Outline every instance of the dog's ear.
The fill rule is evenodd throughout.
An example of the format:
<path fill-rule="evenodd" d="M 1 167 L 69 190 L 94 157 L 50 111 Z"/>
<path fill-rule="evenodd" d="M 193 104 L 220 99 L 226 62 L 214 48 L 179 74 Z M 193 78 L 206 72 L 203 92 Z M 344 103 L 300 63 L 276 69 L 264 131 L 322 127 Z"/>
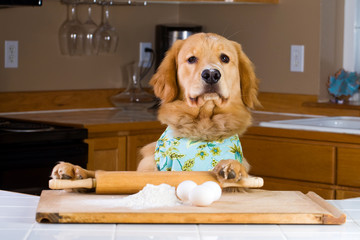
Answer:
<path fill-rule="evenodd" d="M 176 99 L 178 94 L 177 75 L 177 56 L 180 49 L 183 43 L 183 40 L 177 40 L 173 45 L 167 52 L 165 57 L 158 68 L 156 73 L 155 73 L 149 83 L 153 86 L 155 95 L 160 98 L 164 102 L 170 102 Z"/>
<path fill-rule="evenodd" d="M 236 47 L 239 61 L 239 65 L 240 81 L 242 98 L 243 102 L 248 108 L 253 109 L 257 106 L 261 106 L 261 105 L 257 97 L 258 91 L 258 85 L 259 81 L 256 76 L 254 71 L 254 67 L 251 61 L 250 60 L 242 50 L 242 48 L 240 44 L 235 42 L 233 42 L 234 46 Z"/>

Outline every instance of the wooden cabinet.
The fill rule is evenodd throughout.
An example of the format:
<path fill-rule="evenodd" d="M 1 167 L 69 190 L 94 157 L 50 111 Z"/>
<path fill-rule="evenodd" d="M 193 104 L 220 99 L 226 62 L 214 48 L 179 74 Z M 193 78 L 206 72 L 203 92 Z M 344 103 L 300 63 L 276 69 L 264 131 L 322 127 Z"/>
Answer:
<path fill-rule="evenodd" d="M 337 151 L 337 156 L 338 160 L 337 167 L 337 183 L 338 185 L 354 187 L 360 187 L 360 148 L 340 147 L 339 147 Z"/>
<path fill-rule="evenodd" d="M 104 137 L 106 138 L 101 138 L 87 139 L 86 141 L 88 144 L 89 151 L 88 160 L 88 164 L 87 168 L 91 170 L 95 170 L 102 169 L 100 170 L 118 171 L 122 171 L 126 170 L 126 137 Z"/>
<path fill-rule="evenodd" d="M 271 137 L 251 136 L 244 136 L 241 140 L 244 156 L 249 162 L 251 166 L 250 174 L 264 178 L 264 189 L 273 190 L 295 190 L 304 192 L 313 191 L 327 199 L 335 197 L 335 190 L 331 188 L 335 181 L 335 147 L 323 144 L 316 143 L 309 141 L 300 141 L 293 139 L 287 139 Z"/>
<path fill-rule="evenodd" d="M 353 198 L 360 197 L 360 189 L 358 190 L 336 190 L 336 199 L 342 199 Z"/>
<path fill-rule="evenodd" d="M 334 199 L 335 197 L 335 191 L 332 187 L 331 185 L 312 183 L 301 181 L 297 181 L 281 179 L 265 177 L 263 177 L 264 179 L 264 185 L 263 189 L 271 190 L 286 191 L 300 191 L 304 193 L 311 191 L 315 192 L 323 198 L 326 199 Z"/>
<path fill-rule="evenodd" d="M 141 148 L 150 143 L 158 140 L 161 135 L 161 132 L 157 133 L 149 134 L 136 135 L 128 136 L 128 140 L 127 151 L 128 149 L 127 156 L 127 170 L 131 171 L 135 171 L 137 168 L 138 164 L 141 159 L 140 152 Z"/>
<path fill-rule="evenodd" d="M 313 191 L 327 199 L 341 199 L 360 196 L 360 142 L 356 135 L 340 135 L 317 132 L 288 130 L 284 131 L 276 129 L 266 128 L 261 132 L 262 128 L 257 127 L 255 131 L 250 130 L 241 139 L 244 155 L 252 167 L 249 174 L 264 177 L 264 189 L 273 190 L 298 190 L 304 192 Z M 348 140 L 353 138 L 354 142 Z"/>
<path fill-rule="evenodd" d="M 250 174 L 264 178 L 264 189 L 273 190 L 295 190 L 305 192 L 312 191 L 327 199 L 340 199 L 360 196 L 360 145 L 352 144 L 321 141 L 314 141 L 306 139 L 287 138 L 283 136 L 270 136 L 245 134 L 241 139 L 244 155 L 251 165 L 251 169 Z M 118 131 L 103 133 L 86 140 L 89 146 L 89 154 L 88 169 L 97 170 L 123 171 L 127 170 L 131 171 L 135 171 L 140 160 L 140 149 L 144 146 L 157 140 L 165 128 L 157 127 L 142 130 Z"/>
<path fill-rule="evenodd" d="M 140 149 L 144 146 L 159 139 L 159 138 L 164 130 L 164 128 L 155 129 L 149 129 L 142 131 L 135 130 L 133 131 L 120 131 L 97 133 L 99 135 L 111 135 L 106 137 L 100 137 L 98 136 L 87 139 L 86 141 L 89 147 L 88 169 L 93 170 L 123 171 L 135 171 L 140 160 Z M 121 136 L 115 136 L 117 135 L 123 135 Z"/>
<path fill-rule="evenodd" d="M 360 146 L 355 146 L 353 145 L 348 147 L 338 147 L 337 152 L 337 185 L 339 185 L 339 189 L 336 190 L 336 199 L 343 199 L 356 197 L 360 197 L 360 175 L 359 171 L 360 167 Z"/>
<path fill-rule="evenodd" d="M 334 184 L 335 182 L 335 149 L 333 146 L 319 145 L 304 141 L 294 141 L 275 138 L 263 138 L 259 137 L 255 138 L 245 137 L 241 139 L 243 147 L 244 156 L 248 159 L 252 167 L 250 173 L 255 175 L 273 177 L 314 182 Z"/>

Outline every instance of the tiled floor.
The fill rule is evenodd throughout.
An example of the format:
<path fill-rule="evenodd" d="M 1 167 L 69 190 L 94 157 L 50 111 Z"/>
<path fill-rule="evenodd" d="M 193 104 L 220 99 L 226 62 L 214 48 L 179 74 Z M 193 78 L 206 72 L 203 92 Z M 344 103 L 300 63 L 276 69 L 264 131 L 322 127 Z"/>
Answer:
<path fill-rule="evenodd" d="M 347 220 L 346 224 L 333 226 L 329 225 L 240 225 L 234 224 L 224 225 L 202 224 L 198 225 L 192 224 L 95 224 L 40 224 L 35 222 L 35 213 L 39 197 L 19 194 L 10 192 L 0 191 L 0 240 L 62 240 L 60 239 L 69 240 L 144 240 L 235 240 L 239 239 L 262 240 L 271 240 L 324 239 L 328 240 L 355 239 L 360 240 L 360 198 L 338 201 L 329 201 L 344 211 L 347 215 Z"/>

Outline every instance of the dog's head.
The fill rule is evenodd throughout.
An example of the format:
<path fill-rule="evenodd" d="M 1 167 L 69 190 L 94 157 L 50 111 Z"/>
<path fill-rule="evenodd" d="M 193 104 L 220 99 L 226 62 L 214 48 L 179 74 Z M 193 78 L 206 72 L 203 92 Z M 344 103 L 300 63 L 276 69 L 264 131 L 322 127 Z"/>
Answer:
<path fill-rule="evenodd" d="M 183 100 L 187 102 L 189 106 L 199 106 L 208 100 L 214 100 L 218 106 L 241 100 L 244 105 L 249 108 L 253 108 L 259 104 L 257 97 L 258 81 L 255 75 L 252 63 L 242 50 L 241 45 L 216 34 L 199 33 L 191 36 L 185 40 L 177 40 L 169 50 L 150 83 L 153 85 L 155 94 L 165 103 L 171 102 L 175 100 Z"/>

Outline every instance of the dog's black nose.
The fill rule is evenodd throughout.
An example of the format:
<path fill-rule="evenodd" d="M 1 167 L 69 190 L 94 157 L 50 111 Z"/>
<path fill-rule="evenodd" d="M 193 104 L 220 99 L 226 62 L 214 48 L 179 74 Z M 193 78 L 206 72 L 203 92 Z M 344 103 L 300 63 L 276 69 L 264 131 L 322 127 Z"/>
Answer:
<path fill-rule="evenodd" d="M 202 79 L 208 84 L 213 84 L 217 83 L 220 79 L 221 77 L 221 73 L 216 69 L 205 69 L 201 74 Z"/>

